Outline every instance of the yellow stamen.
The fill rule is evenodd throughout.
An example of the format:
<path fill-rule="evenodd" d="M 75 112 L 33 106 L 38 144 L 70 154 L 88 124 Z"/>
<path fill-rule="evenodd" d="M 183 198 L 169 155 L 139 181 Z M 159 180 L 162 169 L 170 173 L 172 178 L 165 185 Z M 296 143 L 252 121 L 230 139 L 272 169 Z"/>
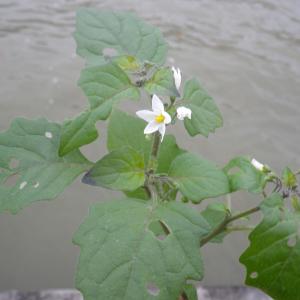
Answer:
<path fill-rule="evenodd" d="M 156 116 L 155 119 L 157 123 L 161 123 L 164 122 L 165 118 L 161 113 L 160 115 Z"/>

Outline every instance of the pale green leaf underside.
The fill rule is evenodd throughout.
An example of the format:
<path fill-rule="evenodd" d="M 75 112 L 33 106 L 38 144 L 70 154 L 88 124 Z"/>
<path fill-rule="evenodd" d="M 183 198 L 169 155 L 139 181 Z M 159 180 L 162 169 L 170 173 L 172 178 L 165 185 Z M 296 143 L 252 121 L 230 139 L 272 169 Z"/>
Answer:
<path fill-rule="evenodd" d="M 87 59 L 90 64 L 101 63 L 104 61 L 103 54 L 103 49 L 113 49 L 117 52 L 116 55 L 131 55 L 136 57 L 143 62 L 147 61 L 158 64 L 163 64 L 166 58 L 167 47 L 160 31 L 156 28 L 144 22 L 131 13 L 98 11 L 95 9 L 81 9 L 77 12 L 76 25 L 76 31 L 74 35 L 77 43 L 77 53 L 81 56 Z"/>
<path fill-rule="evenodd" d="M 243 189 L 253 193 L 261 193 L 265 185 L 267 175 L 262 172 L 258 170 L 251 164 L 251 160 L 246 157 L 236 157 L 229 162 L 223 169 L 228 176 L 230 184 L 230 188 L 231 192 L 234 192 Z"/>
<path fill-rule="evenodd" d="M 147 165 L 150 153 L 152 143 L 144 137 L 144 128 L 146 127 L 147 123 L 138 118 L 116 109 L 114 109 L 110 117 L 108 128 L 107 146 L 110 151 L 125 146 L 131 147 L 137 151 L 144 154 L 145 165 Z M 176 157 L 184 152 L 183 150 L 179 148 L 174 137 L 171 135 L 166 135 L 160 147 L 158 157 L 158 168 L 157 172 L 162 173 L 167 173 L 172 162 Z"/>
<path fill-rule="evenodd" d="M 110 63 L 105 65 L 87 68 L 82 71 L 80 79 L 78 83 L 88 98 L 90 105 L 90 109 L 84 112 L 74 119 L 66 122 L 63 127 L 60 149 L 60 155 L 64 155 L 69 152 L 80 147 L 81 146 L 93 142 L 98 136 L 97 130 L 95 125 L 98 120 L 103 120 L 107 119 L 114 105 L 121 100 L 138 100 L 140 95 L 137 87 L 133 86 L 129 78 L 123 70 L 114 63 Z"/>
<path fill-rule="evenodd" d="M 75 150 L 62 158 L 58 157 L 58 150 L 61 131 L 60 125 L 55 123 L 51 123 L 44 119 L 30 120 L 18 118 L 13 121 L 9 130 L 0 134 L 0 175 L 0 208 L 0 212 L 7 210 L 15 213 L 24 207 L 35 201 L 52 199 L 59 195 L 68 185 L 72 183 L 77 176 L 87 170 L 91 167 L 91 163 L 86 160 L 79 151 Z M 9 183 L 13 175 L 19 177 L 11 187 Z M 10 165 L 15 160 L 15 166 Z"/>
<path fill-rule="evenodd" d="M 169 175 L 177 185 L 182 194 L 193 202 L 198 203 L 203 199 L 215 197 L 228 193 L 230 191 L 228 179 L 224 172 L 221 170 L 211 162 L 193 154 L 187 153 L 178 156 L 172 163 L 169 171 Z"/>
<path fill-rule="evenodd" d="M 247 268 L 246 284 L 259 288 L 275 299 L 282 300 L 292 299 L 295 300 L 300 300 L 300 252 L 299 229 L 300 215 L 298 214 L 289 212 L 288 209 L 283 207 L 283 201 L 280 195 L 274 194 L 269 198 L 265 199 L 261 206 L 264 216 L 262 221 L 253 231 L 249 236 L 250 245 L 240 258 L 240 262 Z"/>
<path fill-rule="evenodd" d="M 153 94 L 161 95 L 166 96 L 173 96 L 178 98 L 179 94 L 175 85 L 174 76 L 173 78 L 173 73 L 170 68 L 165 67 L 167 68 L 162 68 L 155 72 L 151 78 L 145 83 L 144 87 L 147 92 L 152 95 Z"/>
<path fill-rule="evenodd" d="M 117 190 L 132 191 L 143 185 L 145 179 L 144 170 L 145 169 L 143 156 L 141 154 L 130 147 L 123 147 L 113 151 L 106 155 L 96 163 L 90 171 L 83 177 L 83 182 L 87 184 L 94 185 Z"/>
<path fill-rule="evenodd" d="M 187 279 L 200 280 L 203 275 L 202 264 L 199 249 L 199 241 L 207 232 L 207 225 L 197 212 L 183 204 L 174 202 L 154 206 L 150 203 L 131 199 L 123 199 L 123 200 L 100 203 L 93 206 L 88 217 L 75 235 L 74 242 L 82 248 L 76 278 L 76 287 L 83 293 L 85 300 L 124 300 L 141 299 L 172 300 L 177 299 Z M 155 236 L 154 232 L 149 229 L 149 225 L 156 221 L 162 221 L 171 233 L 163 240 Z M 147 288 L 150 285 L 155 286 L 159 291 L 158 295 L 154 296 L 150 294 Z"/>
<path fill-rule="evenodd" d="M 219 110 L 214 101 L 201 86 L 197 79 L 191 79 L 186 82 L 184 86 L 183 96 L 183 100 L 182 104 L 192 110 L 192 116 L 191 120 L 185 117 L 184 124 L 186 129 L 191 136 L 199 134 L 203 135 L 207 137 L 210 133 L 215 131 L 215 130 L 223 125 L 222 117 Z"/>

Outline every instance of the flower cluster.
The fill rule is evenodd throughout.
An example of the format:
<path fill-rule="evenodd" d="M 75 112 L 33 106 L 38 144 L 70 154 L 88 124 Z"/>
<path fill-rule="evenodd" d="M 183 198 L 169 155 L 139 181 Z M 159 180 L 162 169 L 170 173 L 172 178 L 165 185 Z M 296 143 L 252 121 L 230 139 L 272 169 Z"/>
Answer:
<path fill-rule="evenodd" d="M 157 131 L 161 134 L 161 141 L 163 140 L 166 129 L 166 125 L 171 123 L 172 119 L 169 113 L 165 109 L 165 105 L 158 96 L 154 94 L 152 98 L 152 111 L 148 110 L 141 110 L 136 112 L 137 116 L 144 120 L 148 123 L 144 130 L 144 134 L 151 134 Z M 178 120 L 184 120 L 185 118 L 192 119 L 192 112 L 190 109 L 183 106 L 179 106 L 176 111 Z M 179 68 L 172 67 L 174 78 L 175 85 L 178 91 L 179 91 L 181 83 L 181 72 Z"/>

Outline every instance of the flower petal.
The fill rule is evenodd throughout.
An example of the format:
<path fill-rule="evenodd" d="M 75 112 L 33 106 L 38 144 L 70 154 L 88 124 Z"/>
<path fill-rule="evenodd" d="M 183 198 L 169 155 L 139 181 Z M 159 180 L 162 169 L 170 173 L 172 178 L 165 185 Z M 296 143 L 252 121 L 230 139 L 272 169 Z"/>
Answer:
<path fill-rule="evenodd" d="M 144 134 L 150 134 L 159 130 L 160 124 L 155 122 L 156 121 L 153 121 L 151 122 L 146 126 L 144 130 Z"/>
<path fill-rule="evenodd" d="M 136 114 L 138 117 L 144 120 L 149 123 L 150 122 L 154 121 L 155 119 L 156 114 L 152 111 L 146 110 L 139 110 L 141 111 L 137 111 Z"/>
<path fill-rule="evenodd" d="M 165 134 L 166 128 L 165 124 L 163 122 L 161 125 L 160 123 L 159 129 L 158 129 L 161 135 L 161 141 L 162 143 Z"/>
<path fill-rule="evenodd" d="M 264 170 L 264 165 L 255 159 L 253 158 L 251 161 L 251 163 L 257 170 L 262 171 Z"/>
<path fill-rule="evenodd" d="M 164 105 L 162 101 L 160 100 L 158 96 L 154 94 L 152 98 L 152 109 L 156 114 L 160 114 L 164 112 Z"/>
<path fill-rule="evenodd" d="M 176 71 L 176 69 L 173 65 L 172 69 L 175 83 L 175 85 L 177 89 L 178 90 L 179 90 L 181 83 L 181 72 L 179 68 L 178 67 Z"/>
<path fill-rule="evenodd" d="M 161 114 L 165 117 L 164 122 L 166 124 L 167 124 L 171 123 L 171 119 L 172 120 L 170 115 L 168 114 L 170 113 L 164 112 Z"/>

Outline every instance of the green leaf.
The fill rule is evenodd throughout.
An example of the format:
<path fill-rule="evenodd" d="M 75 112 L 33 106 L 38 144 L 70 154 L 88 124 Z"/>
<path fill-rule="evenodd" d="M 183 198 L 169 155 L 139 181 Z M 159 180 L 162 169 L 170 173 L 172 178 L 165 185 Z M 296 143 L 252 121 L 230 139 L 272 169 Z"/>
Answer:
<path fill-rule="evenodd" d="M 299 230 L 300 215 L 289 212 L 283 205 L 283 198 L 278 194 L 273 194 L 272 196 L 264 200 L 261 206 L 264 217 L 262 221 L 249 235 L 250 245 L 240 258 L 240 262 L 245 265 L 247 271 L 246 284 L 261 289 L 275 299 L 280 300 L 285 300 L 289 299 L 300 300 L 300 287 L 299 283 L 300 273 L 300 253 Z"/>
<path fill-rule="evenodd" d="M 289 188 L 293 188 L 297 186 L 297 179 L 296 175 L 292 172 L 290 168 L 287 167 L 283 170 L 282 175 L 282 180 L 285 186 Z"/>
<path fill-rule="evenodd" d="M 92 164 L 84 158 L 80 152 L 76 150 L 61 158 L 58 156 L 58 152 L 61 130 L 61 126 L 55 123 L 51 123 L 44 119 L 30 120 L 22 118 L 18 118 L 13 121 L 9 130 L 0 134 L 0 170 L 2 170 L 0 178 L 0 212 L 7 210 L 15 214 L 24 207 L 35 201 L 52 199 L 56 197 L 70 184 L 74 181 L 77 176 L 90 168 Z M 14 177 L 17 181 L 13 182 Z"/>
<path fill-rule="evenodd" d="M 227 175 L 229 179 L 231 193 L 240 190 L 247 190 L 253 193 L 261 193 L 265 185 L 267 178 L 267 174 L 264 173 L 258 170 L 251 164 L 251 160 L 246 157 L 236 157 L 229 162 L 224 168 L 224 170 Z"/>
<path fill-rule="evenodd" d="M 140 299 L 147 300 L 154 299 L 158 300 L 177 299 L 185 284 L 187 279 L 200 280 L 203 276 L 203 271 L 199 248 L 199 241 L 207 232 L 207 224 L 196 211 L 183 204 L 174 202 L 164 203 L 153 206 L 148 202 L 130 199 L 100 203 L 92 206 L 89 216 L 81 226 L 75 235 L 74 242 L 81 247 L 81 251 L 76 278 L 76 286 L 82 293 L 85 300 L 125 300 Z M 163 226 L 165 236 L 157 236 L 157 230 L 152 231 L 153 225 Z"/>
<path fill-rule="evenodd" d="M 118 109 L 114 109 L 109 119 L 107 134 L 107 147 L 110 152 L 121 147 L 126 146 L 132 147 L 132 148 L 141 153 L 144 153 L 145 158 L 150 156 L 151 141 L 147 139 L 144 134 L 144 128 L 146 127 L 147 123 L 140 119 L 136 117 L 130 115 Z"/>
<path fill-rule="evenodd" d="M 148 81 L 146 81 L 144 88 L 150 95 L 155 94 L 166 96 L 172 96 L 176 97 L 180 96 L 175 85 L 175 83 L 172 70 L 170 68 L 166 67 L 164 68 L 158 69 Z"/>
<path fill-rule="evenodd" d="M 140 187 L 135 190 L 133 191 L 126 191 L 124 192 L 127 197 L 132 198 L 140 199 L 145 200 L 149 200 L 150 198 L 146 191 L 143 187 Z"/>
<path fill-rule="evenodd" d="M 93 67 L 89 67 L 83 70 L 82 70 L 78 85 L 82 88 L 90 103 L 91 109 L 94 114 L 99 115 L 99 119 L 106 119 L 110 113 L 114 104 L 119 101 L 129 99 L 134 100 L 138 100 L 140 95 L 139 89 L 132 84 L 130 79 L 124 71 L 120 67 L 113 63 L 110 63 L 105 65 Z"/>
<path fill-rule="evenodd" d="M 63 156 L 75 149 L 77 149 L 84 145 L 88 144 L 96 140 L 98 136 L 98 132 L 95 126 L 97 119 L 93 117 L 91 111 L 85 111 L 73 120 L 67 121 L 63 124 L 60 144 L 59 155 Z"/>
<path fill-rule="evenodd" d="M 147 61 L 158 64 L 163 64 L 166 58 L 167 46 L 160 31 L 154 27 L 145 23 L 133 14 L 129 13 L 98 11 L 94 9 L 81 9 L 77 12 L 76 25 L 76 31 L 74 35 L 77 45 L 77 53 L 81 56 L 87 59 L 90 64 L 97 63 L 104 63 L 103 50 L 108 49 L 113 49 L 117 52 L 116 55 L 130 55 L 136 57 L 142 62 Z"/>
<path fill-rule="evenodd" d="M 187 131 L 192 136 L 199 134 L 203 135 L 207 137 L 210 133 L 215 131 L 215 130 L 223 125 L 222 117 L 219 110 L 213 100 L 202 87 L 199 82 L 195 79 L 191 79 L 185 83 L 184 88 L 182 105 L 183 105 L 191 109 L 192 113 L 192 117 L 190 121 L 187 117 L 184 120 L 184 124 Z"/>
<path fill-rule="evenodd" d="M 143 185 L 145 180 L 144 169 L 145 167 L 143 158 L 140 153 L 132 148 L 128 147 L 123 147 L 113 151 L 106 155 L 94 165 L 92 169 L 85 175 L 82 181 L 87 184 L 93 185 L 100 186 L 112 189 L 128 191 L 132 191 Z"/>
<path fill-rule="evenodd" d="M 169 175 L 177 185 L 182 194 L 195 203 L 199 203 L 203 199 L 215 197 L 225 194 L 229 192 L 229 183 L 227 177 L 224 172 L 215 166 L 215 164 L 191 153 L 187 153 L 178 156 L 172 163 L 169 171 Z"/>
<path fill-rule="evenodd" d="M 184 287 L 183 294 L 184 292 L 185 300 L 198 300 L 197 290 L 194 286 L 190 284 L 186 284 Z"/>
<path fill-rule="evenodd" d="M 114 109 L 110 117 L 108 127 L 108 131 L 107 146 L 110 152 L 123 146 L 128 146 L 143 154 L 144 156 L 145 165 L 147 165 L 150 153 L 152 142 L 146 139 L 144 133 L 144 128 L 146 127 L 147 123 L 137 117 L 131 116 L 126 113 L 116 109 Z M 179 148 L 174 137 L 170 135 L 166 135 L 160 147 L 158 157 L 158 173 L 167 173 L 171 163 L 176 157 L 185 151 Z"/>
<path fill-rule="evenodd" d="M 210 233 L 218 227 L 225 219 L 228 216 L 229 212 L 226 206 L 222 203 L 212 203 L 207 206 L 206 209 L 201 212 L 201 216 L 205 219 L 210 226 Z M 213 238 L 210 242 L 217 243 L 221 243 L 223 240 L 226 234 L 225 230 L 224 232 L 220 234 Z"/>
<path fill-rule="evenodd" d="M 106 120 L 111 112 L 114 105 L 121 100 L 131 99 L 132 100 L 138 100 L 140 95 L 137 87 L 133 86 L 129 78 L 123 70 L 114 63 L 110 63 L 105 65 L 87 68 L 83 70 L 79 81 L 79 85 L 87 96 L 90 103 L 90 109 L 76 118 L 65 123 L 63 127 L 60 149 L 59 151 L 60 155 L 64 155 L 75 149 L 92 142 L 98 137 L 98 134 L 95 125 L 98 120 Z"/>

